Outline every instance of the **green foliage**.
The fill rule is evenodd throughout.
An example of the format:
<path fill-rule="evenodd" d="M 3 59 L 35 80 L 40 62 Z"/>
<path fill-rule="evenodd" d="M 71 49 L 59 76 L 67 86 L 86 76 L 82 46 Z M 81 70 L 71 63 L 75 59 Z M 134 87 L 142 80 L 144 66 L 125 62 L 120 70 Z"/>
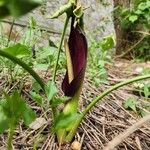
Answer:
<path fill-rule="evenodd" d="M 144 85 L 144 89 L 143 89 L 145 97 L 147 98 L 150 97 L 150 83 L 148 83 Z"/>
<path fill-rule="evenodd" d="M 63 104 L 69 101 L 70 99 L 70 97 L 64 96 L 57 96 L 58 92 L 58 90 L 54 82 L 53 81 L 49 81 L 46 86 L 45 90 L 46 96 L 47 97 L 49 102 L 52 107 L 56 107 L 60 105 L 61 104 Z"/>
<path fill-rule="evenodd" d="M 148 82 L 138 82 L 140 83 L 135 83 L 134 86 L 136 90 L 140 95 L 144 95 L 144 96 L 147 100 L 150 96 L 150 83 Z"/>
<path fill-rule="evenodd" d="M 4 18 L 3 17 L 11 15 L 11 16 L 18 17 L 27 13 L 31 10 L 40 5 L 42 1 L 40 0 L 0 0 L 0 18 Z"/>
<path fill-rule="evenodd" d="M 30 95 L 35 102 L 40 106 L 42 106 L 43 102 L 43 99 L 41 95 L 40 94 L 33 91 L 30 91 Z"/>
<path fill-rule="evenodd" d="M 146 82 L 137 82 L 133 84 L 135 88 L 135 94 L 137 94 L 141 97 L 139 99 L 141 99 L 145 101 L 141 101 L 139 100 L 139 101 L 136 99 L 132 97 L 130 97 L 125 101 L 123 106 L 124 106 L 125 109 L 134 111 L 137 114 L 142 117 L 143 117 L 148 114 L 148 113 L 150 109 L 149 101 L 150 93 L 150 85 L 148 81 L 144 81 Z"/>
<path fill-rule="evenodd" d="M 89 75 L 92 79 L 97 87 L 101 83 L 106 82 L 107 76 L 107 72 L 105 68 L 105 65 L 110 63 L 111 61 L 111 55 L 110 53 L 114 46 L 115 45 L 113 36 L 112 35 L 108 35 L 110 36 L 104 37 L 101 41 L 97 41 L 93 39 L 91 39 L 91 44 L 89 48 L 89 58 L 88 71 Z"/>
<path fill-rule="evenodd" d="M 132 97 L 131 97 L 127 99 L 124 104 L 124 108 L 126 109 L 130 109 L 136 112 L 137 102 L 137 100 Z"/>
<path fill-rule="evenodd" d="M 36 118 L 35 112 L 26 104 L 24 99 L 21 97 L 17 91 L 14 91 L 10 96 L 6 94 L 5 95 L 5 99 L 0 101 L 0 117 L 1 115 L 0 124 L 0 131 L 1 133 L 5 131 L 4 130 L 8 128 L 15 127 L 20 119 L 22 118 L 23 119 L 25 124 L 28 125 Z"/>
<path fill-rule="evenodd" d="M 150 107 L 149 102 L 145 103 L 142 104 L 141 102 L 143 101 L 139 101 L 133 97 L 129 97 L 124 103 L 123 105 L 125 109 L 133 111 L 135 111 L 133 112 L 142 117 L 143 117 L 148 114 L 149 110 L 150 112 Z"/>
<path fill-rule="evenodd" d="M 129 17 L 129 21 L 132 23 L 134 23 L 138 18 L 138 16 L 136 15 L 130 15 Z"/>
<path fill-rule="evenodd" d="M 19 57 L 17 58 L 22 58 L 26 56 L 29 56 L 30 52 L 28 47 L 25 45 L 18 43 L 16 44 L 11 46 L 3 49 L 5 51 L 14 56 Z"/>
<path fill-rule="evenodd" d="M 27 46 L 20 43 L 18 43 L 16 44 L 10 45 L 9 47 L 3 48 L 3 51 L 8 53 L 9 54 L 18 58 L 25 62 L 30 66 L 31 66 L 32 62 L 31 64 L 31 59 L 28 59 L 32 57 L 31 48 Z M 18 77 L 25 73 L 25 71 L 19 66 L 11 62 L 10 60 L 2 58 L 0 61 L 1 63 L 2 61 L 2 66 L 1 64 L 0 68 L 6 68 L 5 69 L 5 70 L 3 69 L 4 73 L 4 74 L 8 74 L 11 78 L 11 79 L 10 83 L 11 82 L 15 81 L 17 77 Z"/>
<path fill-rule="evenodd" d="M 123 19 L 122 23 L 122 27 L 125 29 L 134 29 L 138 26 L 142 26 L 142 28 L 144 28 L 148 29 L 150 26 L 149 22 L 150 20 L 150 4 L 149 0 L 143 0 L 139 1 L 135 3 L 133 3 L 133 7 L 131 8 L 129 8 L 123 9 L 121 15 Z"/>
<path fill-rule="evenodd" d="M 44 46 L 39 48 L 38 49 L 36 53 L 36 59 L 34 64 L 34 68 L 37 69 L 42 70 L 46 70 L 54 67 L 57 56 L 57 49 L 58 48 L 54 47 L 47 45 L 48 46 Z M 58 67 L 61 68 L 63 67 L 65 63 L 64 55 L 63 53 L 60 57 L 60 61 L 59 62 Z"/>
<path fill-rule="evenodd" d="M 27 126 L 36 119 L 36 113 L 27 105 L 26 104 L 25 109 L 26 110 L 22 111 L 22 117 L 25 124 Z"/>
<path fill-rule="evenodd" d="M 62 113 L 60 113 L 55 119 L 53 126 L 54 130 L 56 131 L 60 129 L 62 129 L 69 130 L 72 126 L 73 128 L 74 122 L 74 121 L 78 119 L 80 115 L 81 114 L 76 113 L 68 114 L 66 115 Z"/>
<path fill-rule="evenodd" d="M 104 38 L 103 38 L 101 42 L 100 41 L 100 46 L 102 51 L 107 51 L 113 48 L 115 44 L 114 45 L 114 41 L 113 36 L 108 36 Z"/>
<path fill-rule="evenodd" d="M 134 55 L 135 56 L 141 59 L 148 60 L 150 59 L 150 37 L 149 33 L 150 25 L 150 1 L 148 0 L 137 0 L 139 1 L 130 2 L 130 8 L 120 8 L 118 14 L 121 14 L 120 17 L 121 22 L 123 31 L 124 30 L 127 31 L 130 36 L 129 37 L 129 41 L 135 43 L 143 36 L 145 36 L 144 40 L 136 46 L 133 53 Z"/>
<path fill-rule="evenodd" d="M 57 89 L 55 83 L 53 81 L 49 81 L 45 89 L 46 90 L 46 94 L 49 101 L 51 101 L 56 94 L 57 93 Z"/>
<path fill-rule="evenodd" d="M 0 134 L 3 133 L 7 128 L 8 130 L 8 120 L 5 114 L 4 114 L 2 106 L 0 104 Z"/>
<path fill-rule="evenodd" d="M 59 97 L 61 96 L 57 97 L 54 97 L 52 100 L 51 105 L 52 107 L 56 107 L 60 105 L 60 104 L 64 104 L 70 100 L 70 97 L 64 96 Z"/>
<path fill-rule="evenodd" d="M 145 61 L 150 60 L 150 35 L 147 35 L 141 43 L 141 44 L 138 45 L 134 53 L 134 54 L 136 57 L 137 58 L 143 61 Z"/>
<path fill-rule="evenodd" d="M 150 96 L 150 82 L 148 81 L 144 81 L 142 82 L 138 82 L 133 84 L 135 89 L 135 91 L 136 91 L 140 94 L 138 95 L 143 95 L 145 99 L 148 99 Z M 144 67 L 140 69 L 143 69 L 141 71 L 143 72 L 141 72 L 143 75 L 148 74 L 150 73 L 150 69 L 148 67 Z"/>

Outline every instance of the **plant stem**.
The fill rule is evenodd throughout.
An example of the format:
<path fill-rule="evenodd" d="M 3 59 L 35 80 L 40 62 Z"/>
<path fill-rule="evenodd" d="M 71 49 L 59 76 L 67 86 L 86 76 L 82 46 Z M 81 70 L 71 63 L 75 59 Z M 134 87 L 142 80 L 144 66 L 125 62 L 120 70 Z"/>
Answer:
<path fill-rule="evenodd" d="M 8 37 L 8 41 L 7 42 L 6 47 L 8 47 L 10 40 L 12 31 L 14 26 L 15 21 L 14 17 L 10 28 L 10 29 Z"/>
<path fill-rule="evenodd" d="M 4 51 L 0 50 L 0 56 L 2 56 L 6 58 L 19 65 L 29 73 L 39 84 L 44 91 L 45 91 L 45 83 L 44 82 L 36 72 L 25 63 L 21 60 L 14 56 Z"/>
<path fill-rule="evenodd" d="M 150 74 L 149 74 L 147 75 L 146 75 L 135 77 L 131 79 L 129 79 L 127 80 L 114 85 L 115 86 L 113 86 L 106 90 L 102 93 L 95 97 L 90 104 L 86 107 L 82 113 L 82 118 L 86 115 L 93 106 L 96 106 L 94 105 L 104 97 L 111 93 L 113 91 L 128 84 L 132 84 L 131 83 L 146 79 L 150 78 Z"/>
<path fill-rule="evenodd" d="M 53 82 L 55 82 L 56 76 L 58 65 L 59 60 L 60 56 L 60 54 L 63 42 L 65 35 L 67 27 L 70 17 L 67 15 L 66 18 L 64 25 L 64 26 L 61 37 L 60 43 L 58 48 L 58 52 L 56 62 L 54 70 L 53 78 Z"/>
<path fill-rule="evenodd" d="M 7 150 L 12 150 L 12 143 L 14 131 L 14 127 L 10 127 L 8 135 L 7 148 Z"/>
<path fill-rule="evenodd" d="M 102 93 L 95 97 L 89 105 L 88 103 L 88 105 L 81 114 L 80 118 L 77 119 L 74 125 L 74 126 L 70 132 L 67 136 L 67 138 L 66 136 L 67 141 L 71 141 L 75 134 L 78 127 L 82 120 L 85 116 L 91 109 L 91 108 L 95 106 L 95 104 L 101 100 L 102 100 L 102 98 L 108 95 L 113 91 L 128 84 L 130 84 L 134 82 L 150 78 L 150 74 L 146 75 L 140 76 L 139 77 L 135 77 L 131 79 L 121 82 L 113 86 L 106 90 Z"/>

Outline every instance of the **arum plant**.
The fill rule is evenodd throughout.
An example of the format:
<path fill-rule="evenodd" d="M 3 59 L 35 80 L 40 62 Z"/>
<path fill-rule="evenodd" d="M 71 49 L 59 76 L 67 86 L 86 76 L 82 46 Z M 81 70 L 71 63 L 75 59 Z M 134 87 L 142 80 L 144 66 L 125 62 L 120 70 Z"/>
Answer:
<path fill-rule="evenodd" d="M 78 24 L 74 27 L 75 20 L 74 16 L 70 19 L 72 19 L 71 28 L 70 34 L 68 42 L 65 39 L 65 48 L 67 63 L 67 69 L 62 85 L 62 89 L 63 91 L 65 96 L 70 97 L 67 103 L 66 102 L 62 112 L 57 116 L 56 117 L 60 118 L 61 115 L 62 119 L 63 118 L 69 117 L 67 118 L 71 121 L 68 122 L 69 125 L 60 127 L 62 131 L 60 136 L 64 136 L 64 133 L 67 137 L 67 133 L 71 130 L 71 128 L 74 123 L 74 119 L 77 119 L 78 115 L 77 111 L 80 93 L 81 93 L 82 85 L 84 77 L 87 59 L 87 43 L 86 38 L 79 24 L 77 23 Z M 57 127 L 57 124 L 61 123 L 61 120 L 59 119 L 56 123 L 55 127 Z M 59 137 L 59 138 L 59 141 L 64 140 Z"/>
<path fill-rule="evenodd" d="M 60 52 L 60 51 L 62 44 L 62 40 L 64 40 L 64 44 L 66 56 L 67 65 L 67 69 L 62 85 L 62 89 L 64 93 L 65 96 L 69 97 L 69 98 L 65 104 L 63 110 L 61 111 L 54 109 L 53 110 L 54 118 L 54 128 L 56 131 L 58 138 L 59 143 L 61 143 L 66 140 L 67 136 L 71 131 L 74 124 L 74 119 L 77 119 L 79 114 L 77 112 L 78 105 L 80 93 L 81 93 L 82 85 L 84 77 L 87 59 L 87 42 L 84 31 L 83 30 L 83 11 L 81 6 L 78 6 L 76 1 L 71 0 L 66 5 L 62 7 L 54 14 L 52 18 L 56 18 L 63 13 L 66 12 L 67 16 L 66 15 L 67 24 L 70 18 L 71 20 L 71 24 L 70 33 L 68 41 L 64 39 L 64 33 L 66 29 L 66 22 L 65 24 L 59 48 L 58 54 L 58 58 L 56 64 L 56 66 L 54 72 L 54 78 L 52 79 L 55 79 L 57 68 Z M 62 120 L 67 119 L 66 124 L 65 122 L 62 126 Z"/>
<path fill-rule="evenodd" d="M 150 74 L 133 78 L 117 84 L 108 89 L 94 98 L 86 107 L 82 112 L 78 113 L 78 108 L 79 98 L 81 93 L 84 76 L 86 67 L 87 59 L 87 42 L 86 37 L 84 32 L 83 15 L 83 8 L 77 4 L 77 0 L 70 0 L 67 4 L 61 7 L 51 18 L 56 18 L 66 12 L 66 19 L 60 42 L 58 49 L 58 54 L 55 67 L 54 69 L 53 80 L 47 84 L 43 80 L 33 69 L 21 60 L 15 56 L 3 50 L 0 50 L 0 56 L 4 57 L 19 65 L 25 69 L 39 84 L 43 90 L 49 101 L 50 105 L 52 109 L 53 117 L 53 128 L 56 133 L 58 141 L 61 144 L 65 142 L 71 141 L 75 135 L 78 127 L 84 118 L 85 116 L 96 103 L 113 91 L 125 85 L 138 81 L 150 78 Z M 63 43 L 64 42 L 65 51 L 66 55 L 67 68 L 66 73 L 63 80 L 62 86 L 62 90 L 65 97 L 59 97 L 56 95 L 57 91 L 55 86 L 55 82 L 58 66 L 59 59 Z M 10 134 L 8 142 L 8 149 L 11 149 L 13 133 L 17 123 L 20 117 L 23 117 L 19 110 L 13 109 L 14 114 L 16 111 L 17 113 L 15 124 L 9 126 L 10 130 Z M 9 110 L 6 105 L 2 105 L 1 110 L 4 110 L 5 116 L 9 119 L 13 118 L 12 115 L 7 113 L 10 109 L 12 112 L 11 106 L 13 105 L 9 105 Z M 65 41 L 65 33 L 70 19 L 71 21 L 71 25 L 69 39 Z M 22 99 L 23 98 L 18 98 L 18 104 L 22 105 L 23 105 L 23 110 L 26 110 L 27 107 L 24 103 L 22 104 Z M 18 94 L 13 94 L 16 95 L 11 97 L 7 96 L 8 101 L 13 98 L 17 95 L 19 97 Z M 7 8 L 7 3 L 2 2 L 3 6 L 1 7 Z M 17 106 L 15 102 L 13 107 Z M 4 12 L 3 16 L 7 15 Z M 11 14 L 15 17 L 17 15 Z M 29 2 L 33 0 L 31 0 L 26 2 Z M 19 13 L 22 14 L 23 12 Z M 17 9 L 20 10 L 22 9 Z M 63 108 L 62 106 L 63 103 Z"/>
<path fill-rule="evenodd" d="M 69 102 L 64 109 L 64 113 L 76 112 L 77 110 L 77 106 L 79 99 L 79 98 L 81 91 L 83 81 L 86 67 L 87 57 L 87 43 L 86 38 L 81 28 L 77 22 L 77 24 L 74 28 L 74 17 L 72 17 L 71 30 L 71 32 L 69 38 L 69 42 L 65 41 L 65 47 L 67 62 L 67 69 L 65 77 L 62 84 L 62 89 L 65 95 L 66 96 L 71 97 Z"/>

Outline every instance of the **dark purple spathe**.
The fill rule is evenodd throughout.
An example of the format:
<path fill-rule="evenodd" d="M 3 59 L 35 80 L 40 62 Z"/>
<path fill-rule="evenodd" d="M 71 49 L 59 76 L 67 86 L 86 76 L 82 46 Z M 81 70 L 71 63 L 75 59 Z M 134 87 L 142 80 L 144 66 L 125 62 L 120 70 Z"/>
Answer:
<path fill-rule="evenodd" d="M 74 79 L 69 83 L 68 74 L 67 70 L 65 76 L 65 77 L 62 84 L 62 89 L 65 95 L 68 96 L 74 96 L 74 95 L 78 90 L 82 84 L 85 72 L 87 60 L 87 43 L 85 35 L 82 30 L 77 23 L 76 27 L 73 26 L 74 22 L 74 19 L 72 19 L 71 29 L 68 43 L 71 57 L 73 68 Z"/>

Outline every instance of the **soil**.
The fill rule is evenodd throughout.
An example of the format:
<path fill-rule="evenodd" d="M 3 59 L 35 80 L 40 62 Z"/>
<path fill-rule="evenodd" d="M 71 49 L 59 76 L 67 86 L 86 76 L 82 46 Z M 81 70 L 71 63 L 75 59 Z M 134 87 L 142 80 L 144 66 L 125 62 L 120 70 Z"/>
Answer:
<path fill-rule="evenodd" d="M 144 108 L 144 104 L 149 102 L 149 98 L 146 99 L 141 95 L 137 92 L 135 92 L 135 88 L 133 85 L 129 85 L 112 92 L 109 96 L 105 97 L 102 101 L 98 102 L 95 107 L 91 110 L 82 123 L 78 129 L 74 141 L 78 141 L 81 145 L 81 150 L 102 150 L 106 144 L 119 134 L 137 122 L 141 117 L 138 113 L 131 110 L 126 110 L 123 106 L 124 102 L 130 97 L 134 97 L 139 103 L 138 108 Z M 39 117 L 43 117 L 46 119 L 46 123 L 40 128 L 36 130 L 31 129 L 24 126 L 22 122 L 18 125 L 18 127 L 15 132 L 13 143 L 14 149 L 19 150 L 28 150 L 33 149 L 34 144 L 35 149 L 44 150 L 56 150 L 60 149 L 67 150 L 71 149 L 71 144 L 67 143 L 59 147 L 57 143 L 56 138 L 50 130 L 51 122 L 51 110 L 48 109 L 47 112 L 33 102 L 30 96 L 29 97 L 30 82 L 29 78 L 26 79 L 24 79 L 25 85 L 22 91 L 28 102 L 37 113 Z M 142 74 L 143 70 L 142 68 L 150 70 L 150 62 L 142 63 L 136 63 L 131 61 L 125 60 L 117 60 L 111 65 L 107 65 L 106 68 L 108 72 L 108 84 L 103 84 L 98 87 L 95 87 L 92 81 L 85 77 L 84 88 L 81 97 L 80 106 L 80 110 L 83 110 L 86 105 L 97 95 L 114 84 L 119 82 L 130 78 Z M 121 144 L 116 147 L 116 150 L 150 150 L 150 122 L 149 124 L 145 124 L 139 129 L 129 136 L 128 138 L 124 139 Z M 7 134 L 5 133 L 0 136 L 0 150 L 6 150 L 6 144 Z M 4 81 L 8 78 L 4 77 L 0 82 L 0 88 L 4 87 L 6 86 Z M 57 80 L 59 87 L 63 76 L 60 75 Z M 15 88 L 16 88 L 20 81 L 22 82 L 21 78 L 16 85 L 10 87 L 10 91 Z M 48 80 L 49 76 L 48 74 L 45 78 L 45 80 Z M 150 111 L 147 108 L 146 112 Z"/>

